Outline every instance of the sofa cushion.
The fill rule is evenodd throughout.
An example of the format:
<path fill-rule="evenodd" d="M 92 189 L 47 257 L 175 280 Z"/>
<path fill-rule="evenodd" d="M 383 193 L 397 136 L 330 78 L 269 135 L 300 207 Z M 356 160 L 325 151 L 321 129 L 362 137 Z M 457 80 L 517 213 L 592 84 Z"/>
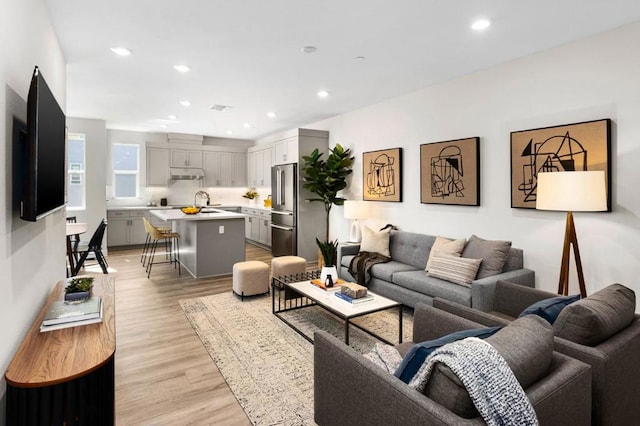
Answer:
<path fill-rule="evenodd" d="M 416 271 L 397 272 L 393 274 L 393 283 L 410 290 L 424 294 L 433 298 L 438 297 L 445 299 L 467 306 L 471 306 L 471 292 L 469 288 L 462 286 L 453 284 L 450 282 L 434 277 L 430 276 L 423 270 L 414 270 Z"/>
<path fill-rule="evenodd" d="M 423 270 L 425 269 L 430 250 L 434 243 L 436 238 L 435 236 L 399 231 L 391 231 L 390 242 L 390 251 L 392 259 L 396 260 Z"/>
<path fill-rule="evenodd" d="M 597 346 L 629 325 L 633 319 L 636 305 L 634 291 L 620 284 L 613 284 L 597 292 L 566 307 L 562 311 L 553 325 L 555 335 L 579 344 L 590 346 Z"/>
<path fill-rule="evenodd" d="M 435 241 L 429 253 L 426 267 L 426 271 L 429 271 L 431 260 L 436 252 L 447 253 L 455 255 L 460 256 L 467 240 L 463 239 L 454 240 L 439 236 L 437 236 Z"/>
<path fill-rule="evenodd" d="M 516 320 L 486 339 L 502 356 L 513 372 L 520 385 L 525 389 L 546 375 L 548 371 L 553 351 L 553 332 L 551 326 L 543 319 L 533 314 Z M 472 418 L 478 415 L 473 403 L 460 379 L 445 365 L 438 363 L 435 367 L 425 387 L 424 394 L 446 408 L 464 418 Z"/>
<path fill-rule="evenodd" d="M 413 271 L 417 270 L 416 268 L 410 265 L 393 260 L 388 262 L 373 265 L 371 269 L 371 276 L 381 279 L 385 281 L 392 282 L 392 278 L 394 274 L 398 272 Z"/>
<path fill-rule="evenodd" d="M 473 234 L 468 240 L 462 252 L 462 257 L 476 259 L 481 257 L 482 261 L 476 279 L 480 279 L 501 273 L 509 255 L 512 242 L 508 241 L 492 240 L 487 240 L 480 238 Z"/>
<path fill-rule="evenodd" d="M 459 257 L 455 255 L 446 253 L 436 252 L 432 258 L 429 270 L 428 275 L 446 280 L 464 286 L 470 287 L 478 272 L 482 259 L 475 259 Z"/>
<path fill-rule="evenodd" d="M 390 257 L 389 246 L 389 241 L 391 228 L 375 231 L 364 225 L 361 230 L 362 234 L 362 241 L 360 247 L 360 251 L 364 251 L 374 253 L 378 253 L 384 256 Z"/>
<path fill-rule="evenodd" d="M 533 304 L 528 307 L 520 313 L 519 318 L 528 315 L 537 315 L 546 320 L 550 324 L 554 324 L 554 323 L 561 312 L 565 307 L 580 299 L 580 295 L 563 296 L 560 296 L 544 299 Z"/>

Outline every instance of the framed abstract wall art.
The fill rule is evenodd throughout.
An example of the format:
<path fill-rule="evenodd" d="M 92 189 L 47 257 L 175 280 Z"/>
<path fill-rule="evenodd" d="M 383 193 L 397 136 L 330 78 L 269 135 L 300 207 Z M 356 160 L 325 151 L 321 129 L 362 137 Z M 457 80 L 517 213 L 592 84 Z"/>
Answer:
<path fill-rule="evenodd" d="M 424 144 L 420 145 L 421 203 L 455 205 L 480 206 L 480 175 L 479 136 L 470 138 Z"/>
<path fill-rule="evenodd" d="M 541 172 L 578 171 L 590 171 L 601 170 L 605 171 L 608 211 L 611 211 L 611 119 L 606 119 L 535 129 L 511 132 L 511 208 L 536 208 L 537 173 Z"/>
<path fill-rule="evenodd" d="M 368 201 L 377 201 L 402 202 L 402 148 L 394 148 L 363 153 L 363 200 Z"/>

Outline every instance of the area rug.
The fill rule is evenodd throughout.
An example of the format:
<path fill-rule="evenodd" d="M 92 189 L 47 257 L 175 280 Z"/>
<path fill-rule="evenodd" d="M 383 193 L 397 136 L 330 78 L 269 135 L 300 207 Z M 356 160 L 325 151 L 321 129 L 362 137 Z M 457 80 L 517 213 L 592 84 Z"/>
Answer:
<path fill-rule="evenodd" d="M 313 415 L 313 345 L 271 313 L 271 297 L 249 298 L 242 302 L 230 292 L 222 294 L 180 301 L 181 308 L 252 423 L 256 425 L 301 425 L 314 424 Z M 344 334 L 343 325 L 339 319 L 318 307 L 311 307 L 285 313 L 287 320 L 295 324 L 311 337 L 314 330 L 323 329 L 343 340 Z M 393 341 L 397 341 L 398 325 L 398 314 L 396 309 L 372 314 L 353 321 Z M 350 344 L 357 352 L 364 353 L 370 351 L 378 340 L 354 327 L 350 327 Z M 405 312 L 403 324 L 404 340 L 409 339 L 412 333 L 412 315 Z"/>

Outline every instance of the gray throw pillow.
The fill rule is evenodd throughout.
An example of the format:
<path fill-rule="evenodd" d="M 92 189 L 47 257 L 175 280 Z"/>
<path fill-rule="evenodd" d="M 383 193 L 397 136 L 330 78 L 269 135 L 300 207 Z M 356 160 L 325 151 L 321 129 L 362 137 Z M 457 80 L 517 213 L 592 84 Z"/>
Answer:
<path fill-rule="evenodd" d="M 564 308 L 553 325 L 555 335 L 579 344 L 590 346 L 597 346 L 629 325 L 634 317 L 636 304 L 634 291 L 620 284 L 613 284 L 601 290 Z"/>
<path fill-rule="evenodd" d="M 476 259 L 481 258 L 482 262 L 477 274 L 476 279 L 480 279 L 501 273 L 508 257 L 512 243 L 509 241 L 491 240 L 487 240 L 480 238 L 473 234 L 467 241 L 463 250 L 461 256 L 465 258 L 472 258 Z"/>
<path fill-rule="evenodd" d="M 547 321 L 535 315 L 530 315 L 516 320 L 486 339 L 502 356 L 510 367 L 519 383 L 525 389 L 542 378 L 547 374 L 552 357 L 553 347 L 553 330 Z M 425 387 L 424 394 L 434 401 L 463 418 L 473 418 L 479 415 L 463 384 L 455 374 L 445 365 L 437 363 Z"/>

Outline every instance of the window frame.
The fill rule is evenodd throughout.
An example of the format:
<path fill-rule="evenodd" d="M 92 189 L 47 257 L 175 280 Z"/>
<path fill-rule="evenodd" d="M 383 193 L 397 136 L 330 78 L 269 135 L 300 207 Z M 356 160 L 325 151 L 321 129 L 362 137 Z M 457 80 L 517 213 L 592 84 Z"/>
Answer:
<path fill-rule="evenodd" d="M 72 169 L 72 165 L 78 165 L 79 163 L 69 161 L 69 151 L 67 148 L 66 161 L 66 174 L 67 178 L 66 183 L 66 211 L 79 211 L 86 210 L 87 196 L 86 171 L 86 161 L 87 153 L 86 134 L 78 132 L 68 132 L 67 137 L 67 146 L 70 142 L 77 143 L 82 143 L 82 164 L 84 164 L 84 168 L 77 168 Z M 82 203 L 78 206 L 73 206 L 69 205 L 69 188 L 72 186 L 82 185 L 81 197 Z M 78 183 L 73 182 L 73 175 L 79 176 L 80 182 Z"/>

